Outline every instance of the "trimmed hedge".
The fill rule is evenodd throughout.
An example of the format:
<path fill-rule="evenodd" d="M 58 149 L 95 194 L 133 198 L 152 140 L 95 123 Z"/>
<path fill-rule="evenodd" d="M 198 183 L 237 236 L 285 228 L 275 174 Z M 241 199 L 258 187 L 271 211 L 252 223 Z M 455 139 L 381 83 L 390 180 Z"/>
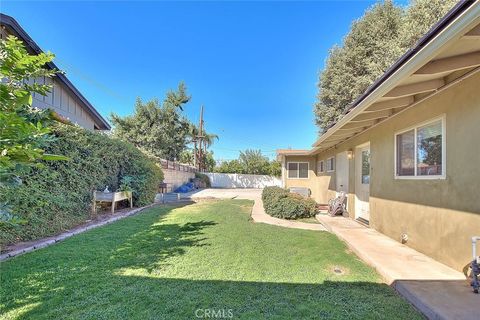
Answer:
<path fill-rule="evenodd" d="M 265 212 L 271 216 L 286 219 L 294 219 L 312 217 L 317 213 L 315 200 L 309 198 L 305 198 L 300 195 L 292 193 L 285 189 L 278 187 L 265 187 L 262 193 L 262 198 Z"/>
<path fill-rule="evenodd" d="M 163 180 L 163 173 L 158 165 L 131 144 L 112 138 L 107 135 L 88 131 L 71 125 L 56 125 L 53 133 L 56 138 L 45 150 L 49 153 L 68 156 L 71 161 L 52 161 L 44 162 L 41 168 L 35 169 L 29 174 L 23 178 L 23 183 L 16 187 L 0 189 L 2 202 L 6 202 L 11 208 L 15 215 L 27 221 L 25 225 L 3 227 L 0 231 L 0 244 L 3 245 L 20 241 L 31 240 L 55 234 L 70 228 L 90 218 L 91 211 L 93 190 L 103 190 L 108 184 L 109 190 L 114 191 L 120 189 L 120 185 L 133 191 L 134 206 L 141 206 L 152 203 L 157 192 L 159 183 Z"/>

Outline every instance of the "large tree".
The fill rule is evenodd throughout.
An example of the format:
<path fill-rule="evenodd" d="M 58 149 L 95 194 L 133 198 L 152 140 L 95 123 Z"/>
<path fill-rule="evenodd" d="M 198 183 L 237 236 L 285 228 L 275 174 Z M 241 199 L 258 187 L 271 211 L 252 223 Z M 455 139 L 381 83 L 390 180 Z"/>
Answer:
<path fill-rule="evenodd" d="M 457 3 L 460 1 L 456 0 L 412 0 L 410 4 L 406 9 L 402 22 L 402 26 L 400 34 L 400 42 L 401 46 L 404 51 L 411 47 L 436 23 Z"/>
<path fill-rule="evenodd" d="M 226 173 L 255 174 L 262 175 L 281 176 L 281 166 L 279 162 L 275 160 L 270 161 L 267 157 L 262 154 L 260 150 L 248 149 L 244 151 L 241 151 L 238 159 L 228 161 L 224 161 L 215 168 L 215 172 Z"/>
<path fill-rule="evenodd" d="M 269 163 L 269 159 L 261 154 L 261 150 L 248 149 L 240 152 L 239 159 L 240 163 L 243 165 L 245 173 L 252 174 L 263 174 L 268 171 Z"/>
<path fill-rule="evenodd" d="M 324 69 L 320 76 L 318 100 L 315 106 L 316 121 L 322 130 L 326 129 L 330 124 L 338 119 L 348 105 L 376 79 L 400 55 L 401 51 L 397 42 L 402 18 L 402 10 L 391 1 L 387 1 L 383 3 L 377 3 L 365 13 L 363 17 L 353 22 L 350 31 L 343 40 L 343 46 L 334 46 L 331 50 Z"/>
<path fill-rule="evenodd" d="M 114 126 L 114 135 L 123 140 L 130 142 L 148 154 L 154 156 L 171 160 L 178 160 L 182 151 L 184 151 L 188 142 L 188 135 L 191 124 L 187 118 L 182 113 L 184 105 L 190 100 L 190 96 L 188 95 L 184 84 L 180 83 L 176 91 L 169 91 L 161 106 L 157 98 L 145 103 L 139 98 L 137 99 L 134 114 L 129 116 L 124 117 L 114 114 L 111 115 L 111 119 Z"/>
<path fill-rule="evenodd" d="M 184 150 L 180 155 L 179 160 L 181 163 L 188 164 L 192 166 L 196 165 L 194 156 L 193 151 L 194 150 L 189 148 L 189 149 Z M 216 163 L 214 157 L 213 151 L 207 150 L 206 155 L 204 152 L 204 162 L 205 170 L 208 172 L 212 172 L 214 169 Z"/>
<path fill-rule="evenodd" d="M 346 35 L 341 46 L 336 45 L 331 49 L 318 83 L 319 91 L 314 109 L 316 121 L 321 133 L 341 117 L 347 107 L 399 58 L 407 50 L 441 18 L 456 2 L 455 0 L 414 0 L 406 9 L 396 5 L 391 0 L 387 0 L 376 4 L 366 11 L 361 18 L 353 22 L 350 32 Z"/>

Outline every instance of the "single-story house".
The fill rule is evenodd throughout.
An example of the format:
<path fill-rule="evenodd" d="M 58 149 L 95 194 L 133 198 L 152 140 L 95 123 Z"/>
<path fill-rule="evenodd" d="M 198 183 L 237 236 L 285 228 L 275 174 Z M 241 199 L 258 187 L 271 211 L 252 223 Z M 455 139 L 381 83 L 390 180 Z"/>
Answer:
<path fill-rule="evenodd" d="M 278 150 L 277 155 L 282 163 L 282 182 L 285 187 L 308 187 L 312 198 L 323 205 L 343 190 L 347 195 L 346 207 L 348 216 L 382 233 L 458 270 L 471 262 L 471 237 L 480 234 L 480 0 L 460 2 L 356 100 L 347 109 L 342 118 L 322 134 L 309 150 Z"/>
<path fill-rule="evenodd" d="M 70 81 L 64 74 L 58 74 L 52 79 L 48 78 L 32 79 L 31 81 L 44 84 L 45 83 L 52 85 L 52 91 L 46 96 L 44 96 L 34 93 L 33 100 L 33 107 L 44 109 L 48 108 L 53 110 L 62 117 L 87 129 L 92 130 L 110 130 L 110 125 Z M 15 19 L 7 15 L 0 13 L 0 39 L 4 39 L 8 36 L 13 35 L 24 42 L 27 50 L 32 54 L 38 54 L 43 52 L 38 45 L 34 42 L 23 28 L 18 23 Z M 48 63 L 47 67 L 53 69 L 60 69 L 53 63 Z"/>

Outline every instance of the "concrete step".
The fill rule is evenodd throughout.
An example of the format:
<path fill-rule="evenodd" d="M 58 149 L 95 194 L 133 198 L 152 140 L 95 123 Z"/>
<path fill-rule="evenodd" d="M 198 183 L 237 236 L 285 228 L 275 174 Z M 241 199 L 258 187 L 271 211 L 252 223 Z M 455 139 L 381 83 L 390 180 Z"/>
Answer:
<path fill-rule="evenodd" d="M 177 202 L 181 200 L 180 194 L 178 193 L 158 193 L 155 198 L 155 202 L 165 203 L 170 202 Z"/>

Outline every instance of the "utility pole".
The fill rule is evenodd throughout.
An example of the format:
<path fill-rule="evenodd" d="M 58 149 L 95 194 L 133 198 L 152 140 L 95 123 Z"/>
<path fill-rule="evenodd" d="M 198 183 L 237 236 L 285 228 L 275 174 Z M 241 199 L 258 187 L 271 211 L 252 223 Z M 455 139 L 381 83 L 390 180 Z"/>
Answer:
<path fill-rule="evenodd" d="M 200 109 L 199 131 L 199 133 L 197 137 L 198 143 L 198 159 L 197 157 L 198 164 L 197 166 L 199 171 L 201 172 L 204 166 L 203 164 L 204 162 L 204 157 L 202 147 L 202 142 L 204 142 L 203 125 L 204 124 L 203 117 L 203 111 L 204 109 L 203 104 Z"/>

